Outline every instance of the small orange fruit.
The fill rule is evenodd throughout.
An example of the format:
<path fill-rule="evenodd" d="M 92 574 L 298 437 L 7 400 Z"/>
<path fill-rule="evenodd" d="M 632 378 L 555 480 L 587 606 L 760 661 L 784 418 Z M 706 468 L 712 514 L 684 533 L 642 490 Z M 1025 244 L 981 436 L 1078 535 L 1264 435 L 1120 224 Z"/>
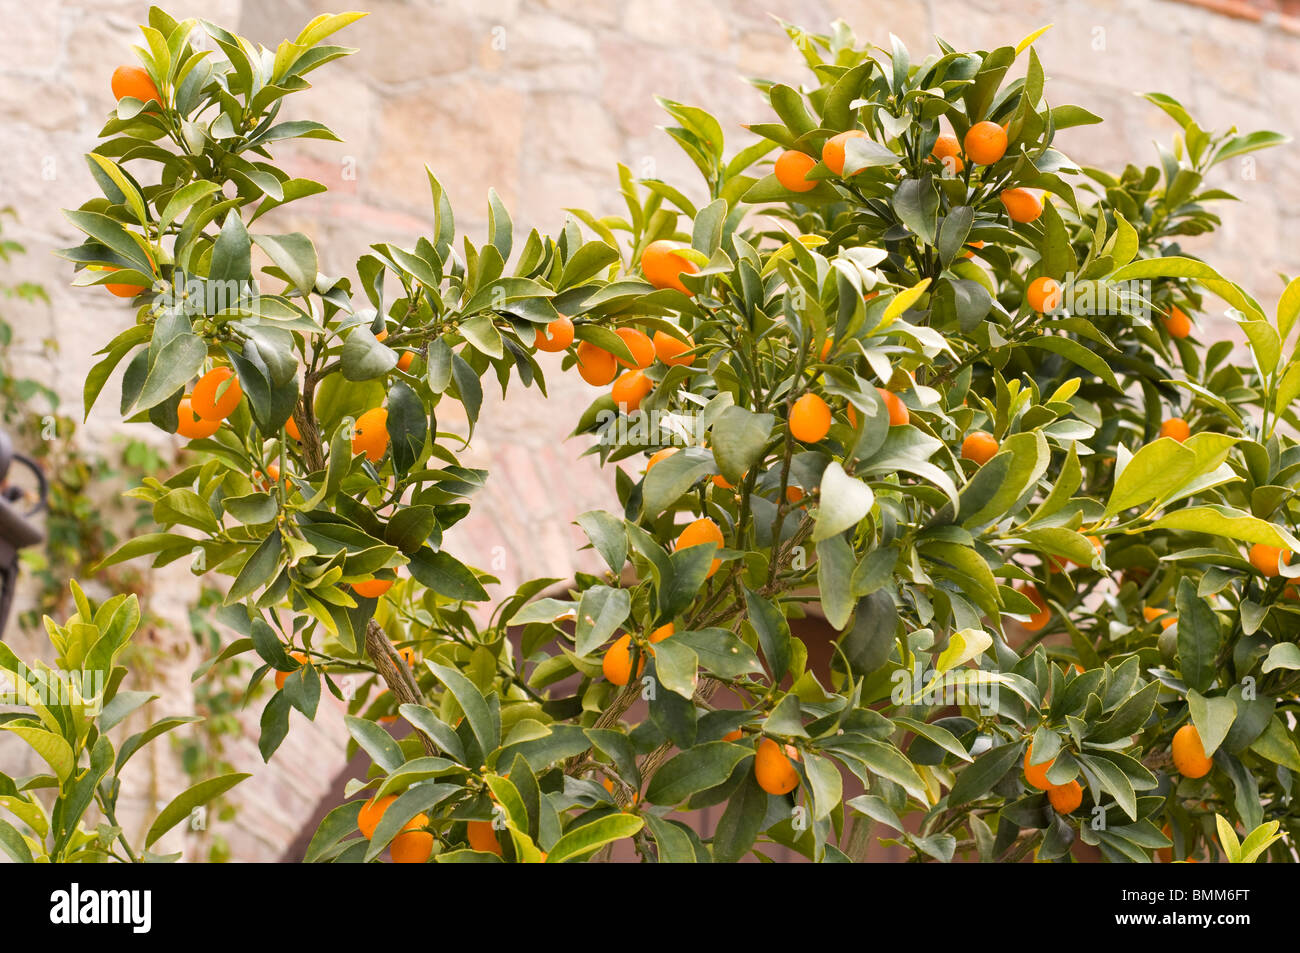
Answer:
<path fill-rule="evenodd" d="M 1142 609 L 1144 618 L 1148 623 L 1161 618 L 1161 628 L 1166 629 L 1177 623 L 1177 616 L 1170 614 L 1168 610 L 1150 606 L 1146 606 Z"/>
<path fill-rule="evenodd" d="M 536 328 L 534 345 L 540 351 L 553 353 L 565 350 L 572 344 L 574 337 L 574 325 L 568 317 L 561 315 L 544 327 Z"/>
<path fill-rule="evenodd" d="M 825 340 L 820 351 L 820 360 L 824 362 L 828 358 L 832 351 L 834 346 L 834 337 L 828 336 Z"/>
<path fill-rule="evenodd" d="M 623 341 L 632 355 L 633 361 L 629 363 L 621 358 L 616 357 L 616 361 L 625 368 L 644 369 L 650 366 L 654 361 L 656 354 L 654 346 L 649 336 L 639 329 L 632 327 L 619 327 L 615 332 Z"/>
<path fill-rule="evenodd" d="M 1071 780 L 1067 784 L 1051 786 L 1048 790 L 1048 798 L 1054 809 L 1061 814 L 1070 814 L 1082 804 L 1082 789 L 1077 780 Z"/>
<path fill-rule="evenodd" d="M 743 732 L 741 729 L 737 728 L 723 735 L 721 740 L 731 742 L 738 741 L 743 738 Z"/>
<path fill-rule="evenodd" d="M 111 90 L 115 99 L 119 100 L 130 97 L 146 103 L 151 101 L 161 106 L 161 99 L 156 85 L 147 71 L 143 67 L 122 65 L 115 69 L 111 78 Z"/>
<path fill-rule="evenodd" d="M 145 286 L 127 283 L 111 283 L 101 285 L 116 297 L 129 298 L 133 297 L 147 290 Z M 117 266 L 89 265 L 88 270 L 100 272 L 113 272 L 125 270 Z"/>
<path fill-rule="evenodd" d="M 981 466 L 986 463 L 995 456 L 999 448 L 999 443 L 992 435 L 984 431 L 977 431 L 967 436 L 962 443 L 961 452 L 962 458 L 970 460 Z"/>
<path fill-rule="evenodd" d="M 689 353 L 695 346 L 690 336 L 683 333 L 685 342 L 659 329 L 653 336 L 653 344 L 655 353 L 659 360 L 668 365 L 677 365 L 690 366 L 694 360 L 694 355 Z"/>
<path fill-rule="evenodd" d="M 394 863 L 426 863 L 432 854 L 433 846 L 433 834 L 420 829 L 428 825 L 429 820 L 426 814 L 420 813 L 411 819 L 393 840 L 390 846 L 391 857 Z"/>
<path fill-rule="evenodd" d="M 1029 631 L 1036 632 L 1045 627 L 1051 618 L 1051 611 L 1038 589 L 1032 585 L 1026 585 L 1019 588 L 1020 592 L 1034 604 L 1038 611 L 1033 614 L 1030 619 L 1022 624 Z"/>
<path fill-rule="evenodd" d="M 223 420 L 233 413 L 242 398 L 242 392 L 238 378 L 230 367 L 220 366 L 214 368 L 201 377 L 195 386 L 191 398 L 191 408 L 200 417 L 206 420 Z"/>
<path fill-rule="evenodd" d="M 632 676 L 632 647 L 630 634 L 624 634 L 614 641 L 603 657 L 602 664 L 602 672 L 605 678 L 614 685 L 625 686 Z M 645 659 L 642 655 L 638 660 L 637 675 L 638 679 L 644 670 Z"/>
<path fill-rule="evenodd" d="M 398 648 L 397 652 L 399 656 L 408 667 L 414 667 L 416 663 L 417 659 L 415 648 L 411 646 Z"/>
<path fill-rule="evenodd" d="M 580 376 L 592 386 L 605 386 L 610 384 L 618 374 L 618 366 L 613 355 L 609 352 L 587 341 L 581 341 L 577 348 L 577 365 Z"/>
<path fill-rule="evenodd" d="M 491 853 L 501 856 L 502 850 L 491 821 L 474 820 L 467 822 L 467 837 L 470 847 L 476 851 Z"/>
<path fill-rule="evenodd" d="M 365 411 L 354 423 L 351 447 L 353 455 L 363 454 L 372 462 L 381 459 L 385 454 L 389 440 L 387 428 L 388 410 L 382 406 Z"/>
<path fill-rule="evenodd" d="M 394 580 L 374 578 L 350 584 L 351 588 L 360 596 L 364 598 L 378 598 L 388 591 L 394 585 Z"/>
<path fill-rule="evenodd" d="M 945 172 L 958 173 L 963 170 L 964 164 L 960 155 L 961 148 L 956 136 L 944 134 L 939 136 L 934 145 L 931 155 L 935 158 L 944 166 Z"/>
<path fill-rule="evenodd" d="M 722 489 L 735 489 L 735 485 L 730 483 L 725 477 L 720 474 L 716 474 L 711 477 L 711 480 L 714 485 Z"/>
<path fill-rule="evenodd" d="M 364 805 L 358 815 L 358 829 L 367 840 L 371 839 L 386 810 L 397 799 L 397 795 L 389 795 L 377 800 L 373 797 Z"/>
<path fill-rule="evenodd" d="M 784 795 L 794 790 L 799 784 L 799 777 L 788 755 L 790 751 L 798 752 L 790 746 L 785 746 L 785 750 L 773 739 L 763 738 L 759 743 L 756 753 L 754 766 L 756 779 L 760 787 L 766 792 L 773 795 Z"/>
<path fill-rule="evenodd" d="M 903 426 L 910 424 L 910 414 L 906 406 L 899 396 L 883 388 L 877 387 L 878 392 L 887 409 L 890 426 Z"/>
<path fill-rule="evenodd" d="M 1214 765 L 1212 759 L 1206 756 L 1202 742 L 1196 727 L 1190 723 L 1179 728 L 1173 737 L 1171 745 L 1172 759 L 1175 767 L 1183 776 L 1194 779 L 1202 777 L 1208 773 Z"/>
<path fill-rule="evenodd" d="M 379 342 L 385 341 L 389 335 L 388 329 L 384 328 L 375 335 L 375 339 Z"/>
<path fill-rule="evenodd" d="M 657 289 L 673 288 L 690 297 L 695 293 L 686 288 L 680 277 L 683 273 L 693 274 L 699 271 L 695 263 L 680 254 L 680 246 L 673 242 L 661 239 L 650 243 L 644 251 L 641 260 L 642 273 L 647 281 Z"/>
<path fill-rule="evenodd" d="M 808 392 L 796 400 L 791 408 L 789 418 L 790 433 L 796 439 L 806 443 L 816 443 L 822 440 L 829 431 L 832 419 L 830 408 L 820 396 Z"/>
<path fill-rule="evenodd" d="M 400 356 L 396 366 L 398 370 L 405 372 L 409 370 L 413 363 L 415 358 L 415 353 L 411 351 L 405 351 Z"/>
<path fill-rule="evenodd" d="M 793 504 L 797 504 L 805 497 L 805 493 L 803 489 L 795 485 L 790 485 L 786 487 L 785 496 L 787 501 Z"/>
<path fill-rule="evenodd" d="M 1054 758 L 1044 763 L 1033 763 L 1032 742 L 1026 749 L 1023 763 L 1025 778 L 1030 785 L 1041 790 L 1049 791 L 1053 786 L 1046 776 L 1048 771 L 1054 763 Z"/>
<path fill-rule="evenodd" d="M 775 160 L 774 173 L 779 183 L 787 190 L 800 193 L 806 192 L 816 188 L 818 182 L 805 179 L 807 174 L 816 166 L 816 159 L 796 150 L 786 150 Z"/>
<path fill-rule="evenodd" d="M 721 548 L 725 542 L 721 529 L 711 518 L 703 517 L 692 522 L 685 527 L 676 541 L 675 548 L 681 550 L 691 546 L 712 543 Z M 720 566 L 721 560 L 714 559 L 705 578 L 711 577 Z"/>
<path fill-rule="evenodd" d="M 275 675 L 275 683 L 277 690 L 282 690 L 287 679 L 292 672 L 277 671 Z M 297 652 L 293 652 L 289 655 L 303 665 L 307 664 L 308 659 L 305 654 Z"/>
<path fill-rule="evenodd" d="M 1020 188 L 1006 189 L 1000 194 L 1000 198 L 1011 220 L 1018 223 L 1029 223 L 1034 221 L 1041 215 L 1043 206 L 1041 200 L 1030 191 Z"/>
<path fill-rule="evenodd" d="M 846 158 L 846 143 L 851 139 L 868 138 L 864 131 L 853 129 L 836 135 L 827 140 L 822 149 L 822 162 L 836 175 L 843 175 Z"/>
<path fill-rule="evenodd" d="M 1161 848 L 1157 850 L 1157 856 L 1162 862 L 1171 863 L 1173 859 L 1173 849 L 1172 848 Z M 1172 842 L 1173 840 L 1173 832 L 1170 824 L 1167 822 L 1161 827 L 1161 833 Z"/>
<path fill-rule="evenodd" d="M 288 436 L 297 441 L 301 441 L 301 435 L 298 426 L 294 417 L 290 416 L 286 421 L 284 427 Z"/>
<path fill-rule="evenodd" d="M 981 249 L 985 246 L 985 242 L 981 240 L 977 240 L 966 243 L 967 250 L 964 253 L 964 257 L 969 259 L 974 257 L 974 251 L 977 249 Z"/>
<path fill-rule="evenodd" d="M 1159 433 L 1160 437 L 1167 437 L 1182 443 L 1190 437 L 1190 429 L 1188 424 L 1182 417 L 1172 417 L 1164 421 L 1161 425 Z"/>
<path fill-rule="evenodd" d="M 678 452 L 680 448 L 671 447 L 669 448 L 661 449 L 650 456 L 644 471 L 647 474 L 657 463 Z"/>
<path fill-rule="evenodd" d="M 1270 578 L 1279 575 L 1279 562 L 1289 565 L 1292 553 L 1287 550 L 1259 543 L 1252 545 L 1249 554 L 1249 562 L 1263 575 Z"/>
<path fill-rule="evenodd" d="M 1026 301 L 1034 311 L 1041 313 L 1047 313 L 1055 311 L 1061 307 L 1063 298 L 1061 285 L 1056 279 L 1045 276 L 1040 276 L 1029 283 L 1026 289 L 1025 296 Z"/>
<path fill-rule="evenodd" d="M 188 439 L 201 439 L 212 436 L 221 426 L 222 420 L 209 420 L 198 417 L 193 411 L 190 397 L 183 397 L 179 402 L 177 411 L 178 419 L 177 434 Z"/>
<path fill-rule="evenodd" d="M 989 121 L 982 121 L 971 126 L 963 140 L 965 154 L 973 162 L 984 165 L 994 164 L 1005 155 L 1008 143 L 1006 130 L 999 124 Z"/>
<path fill-rule="evenodd" d="M 1171 306 L 1167 315 L 1163 316 L 1162 321 L 1170 336 L 1179 339 L 1187 338 L 1191 331 L 1191 323 L 1186 313 L 1176 306 Z"/>
<path fill-rule="evenodd" d="M 642 402 L 653 390 L 653 382 L 642 370 L 629 370 L 621 375 L 614 383 L 611 389 L 611 397 L 620 410 L 624 413 L 630 414 L 638 410 Z"/>
<path fill-rule="evenodd" d="M 649 640 L 652 644 L 658 643 L 673 635 L 675 631 L 675 624 L 670 622 L 657 628 L 650 633 Z"/>

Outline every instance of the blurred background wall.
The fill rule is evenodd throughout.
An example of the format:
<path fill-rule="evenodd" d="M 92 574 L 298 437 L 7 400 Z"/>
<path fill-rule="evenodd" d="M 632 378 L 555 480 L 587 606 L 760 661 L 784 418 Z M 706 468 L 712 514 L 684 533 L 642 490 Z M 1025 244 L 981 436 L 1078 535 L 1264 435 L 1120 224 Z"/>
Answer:
<path fill-rule="evenodd" d="M 409 244 L 432 227 L 425 164 L 448 186 L 461 229 L 480 242 L 485 230 L 487 188 L 496 187 L 520 227 L 559 228 L 567 206 L 619 214 L 615 163 L 626 163 L 635 175 L 664 177 L 698 195 L 693 168 L 662 131 L 654 94 L 706 107 L 720 117 L 735 147 L 747 140 L 739 124 L 767 118 L 762 96 L 740 78 L 755 75 L 799 84 L 807 73 L 774 16 L 820 32 L 835 18 L 845 18 L 860 38 L 887 46 L 892 31 L 916 54 L 933 50 L 934 33 L 960 48 L 991 49 L 1054 23 L 1036 45 L 1048 73 L 1048 101 L 1083 105 L 1108 121 L 1062 134 L 1060 146 L 1078 162 L 1112 169 L 1154 161 L 1153 140 L 1169 142 L 1176 126 L 1133 92 L 1159 90 L 1179 98 L 1205 128 L 1300 132 L 1300 3 L 1286 0 L 649 0 L 373 0 L 368 17 L 335 38 L 362 51 L 313 73 L 314 90 L 291 97 L 290 117 L 325 120 L 346 142 L 298 141 L 276 154 L 292 174 L 318 179 L 332 191 L 285 209 L 271 227 L 314 236 L 325 272 L 344 274 L 373 241 Z M 92 351 L 133 318 L 128 307 L 101 292 L 67 288 L 69 273 L 49 251 L 78 241 L 58 209 L 76 207 L 95 191 L 82 159 L 112 104 L 108 80 L 114 66 L 129 62 L 148 4 L 131 0 L 0 0 L 0 206 L 13 206 L 20 218 L 4 232 L 26 244 L 30 254 L 0 271 L 0 280 L 32 280 L 46 285 L 51 303 L 0 302 L 0 311 L 18 330 L 8 355 L 26 375 L 52 386 L 75 417 Z M 610 481 L 566 434 L 593 394 L 575 375 L 558 375 L 558 358 L 542 355 L 553 369 L 545 405 L 536 390 L 513 390 L 504 407 L 486 405 L 471 459 L 492 472 L 488 488 L 450 544 L 461 556 L 499 575 L 507 586 L 538 575 L 565 577 L 594 566 L 570 520 L 611 500 Z M 263 765 L 255 745 L 261 701 L 254 699 L 224 757 L 255 776 L 234 791 L 235 819 L 217 826 L 236 860 L 273 860 L 293 837 L 345 760 L 341 708 L 327 695 L 312 727 L 295 713 L 293 731 L 271 765 Z M 1218 182 L 1243 200 L 1221 206 L 1223 229 L 1190 247 L 1271 306 L 1284 286 L 1278 275 L 1300 273 L 1300 151 L 1292 144 L 1220 167 Z M 198 586 L 182 562 L 152 577 L 147 596 L 160 624 L 154 627 L 156 718 L 196 706 L 188 675 L 198 661 L 187 616 Z M 318 13 L 346 6 L 314 0 L 186 0 L 163 5 L 175 17 L 202 16 L 272 48 Z M 159 745 L 140 782 L 128 823 L 142 823 L 185 784 L 173 753 Z M 115 381 L 76 438 L 95 448 L 119 442 L 126 428 L 170 457 L 177 448 L 166 436 L 117 423 Z M 163 845 L 199 857 L 207 842 L 199 831 L 172 834 Z M 0 742 L 0 771 L 30 773 L 24 750 Z M 23 654 L 44 643 L 43 634 L 14 632 L 8 632 Z M 1202 332 L 1223 333 L 1221 321 L 1205 315 Z"/>

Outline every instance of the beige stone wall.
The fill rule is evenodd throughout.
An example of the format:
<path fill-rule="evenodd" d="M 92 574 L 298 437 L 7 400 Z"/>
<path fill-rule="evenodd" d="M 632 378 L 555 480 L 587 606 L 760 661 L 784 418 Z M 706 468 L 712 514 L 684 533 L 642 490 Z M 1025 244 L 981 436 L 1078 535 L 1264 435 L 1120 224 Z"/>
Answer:
<path fill-rule="evenodd" d="M 695 188 L 695 171 L 662 132 L 654 94 L 705 106 L 718 114 L 735 145 L 745 140 L 739 123 L 767 118 L 762 97 L 739 78 L 755 74 L 798 83 L 804 76 L 801 60 L 768 13 L 817 29 L 843 16 L 863 38 L 885 45 L 893 31 L 915 51 L 931 50 L 930 34 L 976 49 L 1015 42 L 1039 26 L 1056 25 L 1037 45 L 1049 73 L 1048 99 L 1080 104 L 1108 118 L 1107 124 L 1064 133 L 1064 149 L 1082 162 L 1110 167 L 1153 160 L 1152 139 L 1169 140 L 1174 124 L 1132 92 L 1159 89 L 1180 98 L 1205 126 L 1300 132 L 1300 39 L 1274 18 L 1253 22 L 1168 0 L 769 0 L 375 0 L 369 17 L 341 37 L 363 52 L 314 73 L 315 90 L 292 98 L 294 114 L 328 121 L 347 142 L 298 142 L 278 155 L 293 172 L 326 182 L 332 192 L 285 210 L 273 227 L 314 235 L 325 271 L 344 273 L 372 241 L 413 242 L 432 222 L 423 165 L 430 165 L 450 191 L 459 221 L 476 241 L 483 237 L 487 188 L 496 187 L 521 227 L 558 228 L 566 206 L 618 214 L 615 162 Z M 76 407 L 92 350 L 131 318 L 116 299 L 66 288 L 67 273 L 48 250 L 77 241 L 57 209 L 79 205 L 94 188 L 81 160 L 111 103 L 107 82 L 113 66 L 128 61 L 145 2 L 0 1 L 0 205 L 14 205 L 22 217 L 14 233 L 32 248 L 23 275 L 48 285 L 53 307 L 4 308 L 23 335 L 15 350 L 31 372 L 48 380 Z M 565 435 L 593 392 L 572 375 L 552 374 L 548 404 L 533 390 L 513 390 L 507 402 L 490 401 L 468 459 L 494 474 L 474 516 L 454 534 L 453 548 L 511 583 L 538 575 L 565 577 L 595 565 L 570 521 L 579 511 L 611 503 L 610 483 Z M 1288 238 L 1300 220 L 1300 151 L 1286 146 L 1222 170 L 1220 184 L 1240 194 L 1241 204 L 1222 207 L 1222 232 L 1193 247 L 1271 305 L 1282 288 L 1277 274 L 1300 272 L 1300 252 Z M 313 729 L 295 714 L 295 731 L 270 767 L 256 753 L 256 711 L 236 759 L 256 776 L 240 789 L 240 830 L 226 831 L 241 859 L 274 859 L 343 761 L 341 718 L 328 697 Z M 167 6 L 173 14 L 206 16 L 271 46 L 333 3 L 187 0 Z M 164 610 L 179 621 L 193 586 L 182 566 L 166 574 Z M 99 443 L 119 431 L 113 383 L 84 434 Z M 164 713 L 187 710 L 189 657 L 171 666 Z M 176 790 L 163 753 L 156 795 L 142 789 L 137 813 L 148 815 L 147 800 Z M 52 335 L 63 343 L 57 367 L 33 358 L 38 340 Z M 21 773 L 20 752 L 0 745 L 0 767 Z"/>

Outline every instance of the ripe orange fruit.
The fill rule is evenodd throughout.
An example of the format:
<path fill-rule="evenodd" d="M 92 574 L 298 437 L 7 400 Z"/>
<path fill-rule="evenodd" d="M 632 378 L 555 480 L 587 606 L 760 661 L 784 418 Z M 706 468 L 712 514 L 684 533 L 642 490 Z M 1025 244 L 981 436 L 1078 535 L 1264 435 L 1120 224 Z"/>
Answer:
<path fill-rule="evenodd" d="M 1168 333 L 1174 338 L 1181 339 L 1188 337 L 1191 330 L 1191 322 L 1187 315 L 1178 306 L 1171 306 L 1168 314 L 1162 317 L 1162 321 Z"/>
<path fill-rule="evenodd" d="M 432 854 L 433 846 L 433 834 L 420 829 L 429 823 L 428 815 L 421 813 L 412 818 L 390 844 L 390 854 L 394 863 L 426 863 Z"/>
<path fill-rule="evenodd" d="M 708 517 L 703 517 L 688 524 L 676 540 L 675 549 L 684 549 L 691 546 L 709 543 L 715 543 L 720 549 L 724 544 L 724 537 L 718 524 Z M 719 567 L 722 560 L 714 559 L 705 578 L 711 577 Z"/>
<path fill-rule="evenodd" d="M 621 358 L 616 358 L 617 363 L 626 368 L 639 369 L 644 369 L 650 366 L 654 361 L 656 353 L 654 346 L 649 336 L 639 329 L 631 327 L 619 327 L 615 332 L 623 341 L 633 356 L 633 362 L 629 363 Z"/>
<path fill-rule="evenodd" d="M 502 856 L 502 849 L 497 839 L 495 831 L 490 821 L 475 820 L 467 822 L 467 838 L 470 846 L 473 850 L 491 853 Z"/>
<path fill-rule="evenodd" d="M 670 622 L 653 630 L 649 636 L 649 640 L 652 644 L 660 642 L 673 635 L 675 631 L 675 624 Z"/>
<path fill-rule="evenodd" d="M 1053 786 L 1048 789 L 1048 798 L 1054 809 L 1061 814 L 1070 814 L 1082 804 L 1082 789 L 1077 780 L 1072 780 L 1066 784 Z"/>
<path fill-rule="evenodd" d="M 787 745 L 785 751 L 774 739 L 764 738 L 759 742 L 754 763 L 756 781 L 765 792 L 775 795 L 784 795 L 794 790 L 799 785 L 799 776 L 786 752 L 794 751 L 797 758 L 797 750 Z"/>
<path fill-rule="evenodd" d="M 978 465 L 982 466 L 995 456 L 999 448 L 999 443 L 992 435 L 984 431 L 977 431 L 967 436 L 962 443 L 961 452 L 962 458 L 974 461 Z"/>
<path fill-rule="evenodd" d="M 414 667 L 417 660 L 416 652 L 413 646 L 400 647 L 397 651 L 399 656 L 408 667 Z"/>
<path fill-rule="evenodd" d="M 828 336 L 824 342 L 820 352 L 820 360 L 824 362 L 828 358 L 832 351 L 834 346 L 834 337 Z"/>
<path fill-rule="evenodd" d="M 206 420 L 223 420 L 233 413 L 242 398 L 242 392 L 238 378 L 230 367 L 220 366 L 212 369 L 203 376 L 194 387 L 191 397 L 191 408 L 200 417 Z"/>
<path fill-rule="evenodd" d="M 389 435 L 386 427 L 388 415 L 387 408 L 377 407 L 364 412 L 354 423 L 351 447 L 353 455 L 363 454 L 372 462 L 381 459 L 385 454 L 389 440 Z"/>
<path fill-rule="evenodd" d="M 774 166 L 774 172 L 779 183 L 789 191 L 803 193 L 816 188 L 818 182 L 806 180 L 806 174 L 816 166 L 816 159 L 796 150 L 786 150 L 777 159 Z"/>
<path fill-rule="evenodd" d="M 1292 553 L 1288 550 L 1257 543 L 1252 546 L 1249 552 L 1249 561 L 1260 573 L 1267 577 L 1274 577 L 1279 575 L 1279 558 L 1283 564 L 1289 565 Z"/>
<path fill-rule="evenodd" d="M 1200 736 L 1194 725 L 1190 723 L 1179 728 L 1173 737 L 1171 745 L 1172 759 L 1175 767 L 1183 776 L 1194 779 L 1202 777 L 1208 773 L 1214 765 L 1212 759 L 1206 756 Z"/>
<path fill-rule="evenodd" d="M 961 172 L 964 168 L 964 164 L 960 155 L 961 148 L 956 136 L 944 134 L 938 137 L 932 150 L 931 155 L 939 161 L 946 171 L 950 170 L 953 174 Z"/>
<path fill-rule="evenodd" d="M 664 459 L 678 452 L 680 448 L 670 447 L 658 451 L 651 455 L 644 470 L 648 474 L 652 467 Z"/>
<path fill-rule="evenodd" d="M 910 414 L 907 407 L 897 395 L 883 388 L 876 387 L 885 405 L 888 412 L 890 426 L 901 426 L 908 425 L 910 421 Z"/>
<path fill-rule="evenodd" d="M 625 686 L 632 676 L 632 654 L 631 635 L 626 633 L 614 641 L 603 657 L 602 664 L 602 672 L 605 678 L 614 685 Z M 643 654 L 638 660 L 637 675 L 638 679 L 644 670 L 645 659 Z"/>
<path fill-rule="evenodd" d="M 803 489 L 795 485 L 791 485 L 786 487 L 785 496 L 787 501 L 793 504 L 797 504 L 804 498 L 805 494 Z"/>
<path fill-rule="evenodd" d="M 1168 610 L 1149 606 L 1144 606 L 1143 611 L 1144 618 L 1148 623 L 1161 618 L 1161 628 L 1166 629 L 1177 623 L 1177 616 L 1170 614 Z"/>
<path fill-rule="evenodd" d="M 146 290 L 145 286 L 127 283 L 106 283 L 101 286 L 105 288 L 116 297 L 128 298 L 134 297 Z M 88 270 L 100 272 L 113 272 L 125 270 L 118 266 L 96 265 L 89 265 Z"/>
<path fill-rule="evenodd" d="M 1028 621 L 1021 624 L 1029 631 L 1036 632 L 1044 628 L 1051 618 L 1051 611 L 1043 597 L 1036 587 L 1031 584 L 1020 587 L 1018 591 L 1032 602 L 1038 610 Z"/>
<path fill-rule="evenodd" d="M 615 403 L 622 412 L 630 414 L 638 410 L 642 402 L 653 390 L 653 382 L 640 370 L 629 370 L 621 375 L 614 383 L 611 389 L 611 396 Z"/>
<path fill-rule="evenodd" d="M 1164 421 L 1161 425 L 1159 433 L 1160 437 L 1167 437 L 1182 443 L 1190 437 L 1190 427 L 1182 417 L 1172 417 Z"/>
<path fill-rule="evenodd" d="M 830 429 L 832 418 L 830 409 L 823 399 L 815 394 L 808 393 L 800 397 L 791 408 L 789 416 L 790 432 L 795 439 L 808 443 L 817 443 L 825 437 Z"/>
<path fill-rule="evenodd" d="M 978 240 L 966 243 L 967 249 L 962 256 L 969 259 L 974 257 L 974 250 L 981 249 L 985 246 L 985 242 L 981 240 Z"/>
<path fill-rule="evenodd" d="M 1024 772 L 1026 780 L 1030 785 L 1041 790 L 1048 791 L 1054 786 L 1046 779 L 1046 774 L 1054 763 L 1054 758 L 1044 763 L 1034 763 L 1032 753 L 1032 743 L 1026 748 L 1023 764 Z"/>
<path fill-rule="evenodd" d="M 397 799 L 397 795 L 388 795 L 376 801 L 374 797 L 367 801 L 358 814 L 358 829 L 367 840 L 371 839 L 375 830 L 389 806 Z"/>
<path fill-rule="evenodd" d="M 985 165 L 994 164 L 1004 156 L 1008 143 L 1006 130 L 999 124 L 989 121 L 982 121 L 971 126 L 963 140 L 965 154 L 974 163 Z"/>
<path fill-rule="evenodd" d="M 111 90 L 115 99 L 119 100 L 130 97 L 147 103 L 151 101 L 161 105 L 161 99 L 155 83 L 143 67 L 123 65 L 114 70 L 111 79 Z"/>
<path fill-rule="evenodd" d="M 267 477 L 272 484 L 279 482 L 281 472 L 278 464 L 274 463 L 267 464 Z"/>
<path fill-rule="evenodd" d="M 668 240 L 658 240 L 651 243 L 643 252 L 641 266 L 644 277 L 652 286 L 658 289 L 673 288 L 691 297 L 695 293 L 687 289 L 680 277 L 683 273 L 694 274 L 699 270 L 694 263 L 680 254 L 680 246 Z"/>
<path fill-rule="evenodd" d="M 178 406 L 178 421 L 177 434 L 190 439 L 202 439 L 213 435 L 221 426 L 222 420 L 209 420 L 198 417 L 192 410 L 191 399 L 187 396 L 180 400 Z"/>
<path fill-rule="evenodd" d="M 743 731 L 738 728 L 727 733 L 722 736 L 721 740 L 731 742 L 737 741 L 743 739 Z"/>
<path fill-rule="evenodd" d="M 1171 863 L 1173 859 L 1173 849 L 1172 848 L 1161 848 L 1157 850 L 1157 856 L 1162 862 Z M 1173 832 L 1170 824 L 1167 822 L 1161 827 L 1161 833 L 1172 842 L 1173 840 Z"/>
<path fill-rule="evenodd" d="M 382 342 L 386 340 L 389 335 L 388 329 L 384 328 L 374 336 L 378 342 Z"/>
<path fill-rule="evenodd" d="M 398 370 L 405 372 L 409 370 L 415 359 L 415 353 L 411 351 L 405 351 L 400 356 L 396 366 Z"/>
<path fill-rule="evenodd" d="M 365 598 L 378 598 L 388 591 L 394 585 L 394 580 L 374 578 L 350 584 L 351 588 L 359 595 Z"/>
<path fill-rule="evenodd" d="M 1034 311 L 1041 313 L 1046 313 L 1054 311 L 1061 307 L 1063 295 L 1060 283 L 1055 279 L 1045 276 L 1040 276 L 1029 283 L 1026 289 L 1025 298 L 1027 302 Z"/>
<path fill-rule="evenodd" d="M 612 354 L 587 341 L 581 341 L 577 348 L 577 365 L 580 376 L 588 383 L 594 386 L 605 386 L 611 383 L 618 373 L 618 366 Z"/>
<path fill-rule="evenodd" d="M 568 348 L 572 344 L 574 337 L 574 325 L 568 317 L 561 315 L 546 326 L 537 328 L 535 332 L 535 347 L 539 350 L 550 353 L 562 351 Z"/>
<path fill-rule="evenodd" d="M 1034 221 L 1042 214 L 1042 202 L 1037 196 L 1025 189 L 1019 188 L 1006 189 L 1000 194 L 1000 198 L 1011 220 L 1018 223 L 1029 223 Z"/>
<path fill-rule="evenodd" d="M 736 489 L 735 485 L 728 482 L 726 478 L 720 474 L 711 476 L 711 480 L 714 485 L 722 489 Z"/>
<path fill-rule="evenodd" d="M 277 690 L 282 690 L 287 679 L 292 672 L 277 671 L 275 674 L 275 683 Z M 293 652 L 289 655 L 303 665 L 307 664 L 308 659 L 305 654 L 297 652 Z"/>
<path fill-rule="evenodd" d="M 301 434 L 295 419 L 291 416 L 285 421 L 285 430 L 288 436 L 297 441 L 301 441 Z"/>
<path fill-rule="evenodd" d="M 853 129 L 836 135 L 827 140 L 822 149 L 821 157 L 824 164 L 836 175 L 842 175 L 846 159 L 845 149 L 848 139 L 868 138 L 864 131 Z"/>
<path fill-rule="evenodd" d="M 687 353 L 695 346 L 689 335 L 682 334 L 687 339 L 683 342 L 659 329 L 653 336 L 653 344 L 655 353 L 659 360 L 668 365 L 679 365 L 690 366 L 694 360 L 694 355 Z"/>

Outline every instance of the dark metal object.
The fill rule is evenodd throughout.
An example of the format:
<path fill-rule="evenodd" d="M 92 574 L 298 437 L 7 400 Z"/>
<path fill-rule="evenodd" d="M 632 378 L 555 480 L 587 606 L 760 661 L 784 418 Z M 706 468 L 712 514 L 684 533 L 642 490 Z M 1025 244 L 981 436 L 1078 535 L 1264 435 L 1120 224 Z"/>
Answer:
<path fill-rule="evenodd" d="M 0 430 L 0 636 L 3 632 L 15 592 L 18 572 L 18 550 L 42 541 L 44 537 L 42 530 L 29 520 L 46 507 L 48 485 L 44 472 L 34 460 L 13 451 L 11 440 Z M 23 500 L 28 494 L 20 486 L 9 486 L 7 479 L 11 464 L 16 462 L 23 465 L 34 474 L 38 486 L 36 503 L 23 508 Z"/>

